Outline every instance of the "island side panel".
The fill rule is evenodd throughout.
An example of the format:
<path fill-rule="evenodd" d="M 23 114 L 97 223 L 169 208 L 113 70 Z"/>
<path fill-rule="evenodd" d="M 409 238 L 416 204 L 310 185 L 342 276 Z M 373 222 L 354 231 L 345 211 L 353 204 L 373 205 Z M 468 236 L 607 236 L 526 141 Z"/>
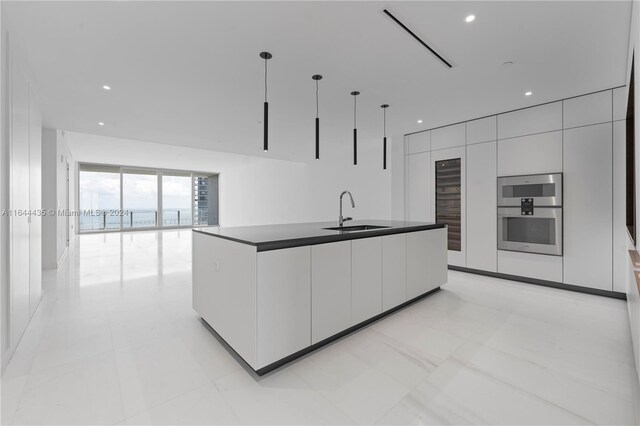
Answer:
<path fill-rule="evenodd" d="M 446 228 L 440 228 L 431 230 L 407 233 L 406 266 L 407 264 L 407 300 L 412 299 L 439 287 L 447 282 L 447 232 Z"/>
<path fill-rule="evenodd" d="M 193 257 L 193 308 L 252 368 L 257 369 L 256 339 L 257 335 L 256 324 L 256 270 L 257 254 L 256 247 L 216 237 L 194 232 L 192 241 Z"/>
<path fill-rule="evenodd" d="M 448 282 L 448 251 L 447 228 L 441 228 L 428 231 L 430 237 L 428 241 L 428 256 L 427 256 L 429 267 L 430 290 L 440 287 Z"/>
<path fill-rule="evenodd" d="M 257 257 L 257 275 L 258 279 L 257 290 L 257 367 L 262 368 L 311 345 L 311 246 L 258 252 Z"/>

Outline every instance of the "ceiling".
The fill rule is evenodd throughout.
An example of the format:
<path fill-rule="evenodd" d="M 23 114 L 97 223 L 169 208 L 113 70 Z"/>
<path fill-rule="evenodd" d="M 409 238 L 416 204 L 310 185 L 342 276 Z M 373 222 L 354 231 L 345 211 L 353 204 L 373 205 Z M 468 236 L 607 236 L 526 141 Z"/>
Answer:
<path fill-rule="evenodd" d="M 353 125 L 353 90 L 362 91 L 358 99 L 358 137 L 365 142 L 382 136 L 382 103 L 389 103 L 387 132 L 393 136 L 625 84 L 631 2 L 605 1 L 534 2 L 514 1 L 433 2 L 373 1 L 343 2 L 83 2 L 1 2 L 14 41 L 18 40 L 41 98 L 45 126 L 59 129 L 302 161 L 312 160 L 315 110 L 315 85 L 310 76 L 319 73 L 325 77 L 320 83 L 320 112 L 323 149 L 350 142 Z M 265 49 L 274 55 L 269 62 L 270 152 L 262 153 L 262 105 L 264 93 L 264 64 L 257 54 Z M 386 7 L 454 66 L 450 70 L 382 13 Z M 470 13 L 477 17 L 473 23 L 464 23 Z M 111 92 L 101 89 L 106 84 L 112 87 Z M 531 90 L 533 95 L 525 98 L 524 92 Z"/>

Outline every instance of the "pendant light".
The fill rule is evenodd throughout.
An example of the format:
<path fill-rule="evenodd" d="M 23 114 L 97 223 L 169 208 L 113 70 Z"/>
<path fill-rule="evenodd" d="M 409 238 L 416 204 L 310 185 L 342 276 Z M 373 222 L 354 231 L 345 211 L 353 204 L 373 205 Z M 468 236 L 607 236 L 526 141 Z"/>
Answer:
<path fill-rule="evenodd" d="M 323 79 L 322 75 L 313 75 L 312 78 L 316 84 L 316 107 L 315 130 L 315 159 L 318 160 L 319 158 L 319 98 L 318 94 L 319 88 L 319 80 Z"/>
<path fill-rule="evenodd" d="M 262 52 L 258 55 L 264 60 L 265 73 L 264 71 L 265 81 L 264 114 L 263 122 L 264 130 L 263 145 L 263 149 L 266 153 L 268 150 L 268 112 L 267 89 L 267 61 L 272 58 L 272 54 L 268 52 Z"/>
<path fill-rule="evenodd" d="M 353 164 L 357 166 L 357 123 L 356 119 L 357 111 L 357 104 L 356 97 L 361 93 L 358 91 L 354 91 L 350 93 L 354 98 L 354 118 L 353 141 L 353 153 L 354 155 L 353 160 Z"/>
<path fill-rule="evenodd" d="M 387 147 L 386 126 L 386 110 L 389 106 L 388 104 L 384 104 L 380 106 L 383 110 L 383 170 L 386 170 L 387 158 Z"/>

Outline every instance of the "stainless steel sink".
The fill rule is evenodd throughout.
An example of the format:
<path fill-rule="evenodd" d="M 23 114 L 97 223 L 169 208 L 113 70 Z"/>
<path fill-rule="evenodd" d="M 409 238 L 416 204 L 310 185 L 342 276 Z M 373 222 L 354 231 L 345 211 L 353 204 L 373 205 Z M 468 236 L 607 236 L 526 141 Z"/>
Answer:
<path fill-rule="evenodd" d="M 390 228 L 387 226 L 365 225 L 356 225 L 352 226 L 332 227 L 326 228 L 322 228 L 327 230 L 346 231 L 357 231 L 370 230 L 377 229 Z"/>

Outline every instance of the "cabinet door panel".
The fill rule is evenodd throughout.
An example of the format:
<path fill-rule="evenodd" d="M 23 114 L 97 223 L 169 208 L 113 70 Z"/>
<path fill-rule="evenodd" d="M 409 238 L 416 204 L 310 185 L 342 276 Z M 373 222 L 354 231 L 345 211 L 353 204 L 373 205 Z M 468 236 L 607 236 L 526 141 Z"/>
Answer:
<path fill-rule="evenodd" d="M 561 282 L 563 274 L 563 258 L 560 256 L 556 256 L 498 250 L 498 272 L 517 276 L 533 278 L 550 281 Z"/>
<path fill-rule="evenodd" d="M 532 107 L 503 114 L 498 115 L 498 139 L 502 139 L 522 136 L 558 130 L 562 130 L 562 101 L 549 104 Z"/>
<path fill-rule="evenodd" d="M 612 121 L 612 91 L 609 90 L 569 99 L 563 101 L 563 127 L 564 129 Z"/>
<path fill-rule="evenodd" d="M 437 229 L 417 232 L 407 233 L 407 299 L 410 300 L 436 288 L 446 283 L 447 277 L 447 238 L 446 229 Z"/>
<path fill-rule="evenodd" d="M 431 151 L 461 146 L 464 146 L 466 137 L 465 134 L 465 123 L 461 123 L 455 125 L 438 128 L 431 131 Z"/>
<path fill-rule="evenodd" d="M 29 101 L 29 116 L 30 174 L 29 188 L 30 206 L 30 210 L 38 210 L 42 208 L 41 177 L 41 150 L 42 142 L 41 138 L 42 132 L 40 109 L 34 93 L 30 90 Z M 42 290 L 42 216 L 32 216 L 30 226 L 30 316 L 34 314 L 40 302 Z"/>
<path fill-rule="evenodd" d="M 257 291 L 257 340 L 258 369 L 311 345 L 311 250 L 310 246 L 287 249 L 258 252 L 257 257 L 257 276 L 258 280 Z"/>
<path fill-rule="evenodd" d="M 466 143 L 467 145 L 484 142 L 493 141 L 497 139 L 497 135 L 496 116 L 492 116 L 481 119 L 470 121 L 466 123 Z"/>
<path fill-rule="evenodd" d="M 351 242 L 352 268 L 352 280 L 351 284 L 352 300 L 352 317 L 351 322 L 353 326 L 382 312 L 382 237 L 358 239 Z"/>
<path fill-rule="evenodd" d="M 10 140 L 10 175 L 10 205 L 12 209 L 26 211 L 30 208 L 29 191 L 29 96 L 27 79 L 19 68 L 14 63 L 12 67 L 11 78 L 12 83 Z M 11 300 L 10 309 L 10 335 L 11 345 L 15 347 L 19 341 L 29 321 L 30 315 L 29 263 L 30 258 L 29 222 L 27 216 L 11 216 L 10 221 L 11 230 L 10 271 L 10 296 Z"/>
<path fill-rule="evenodd" d="M 382 237 L 382 260 L 383 312 L 407 301 L 406 278 L 406 234 L 397 234 Z"/>
<path fill-rule="evenodd" d="M 625 167 L 618 166 L 613 169 L 613 290 L 622 293 L 626 292 L 626 268 L 628 255 L 627 246 L 629 240 L 626 225 L 626 172 Z M 620 165 L 625 165 L 625 160 L 626 125 L 625 121 L 613 122 L 613 164 Z"/>
<path fill-rule="evenodd" d="M 467 267 L 477 269 L 495 272 L 497 267 L 497 188 L 496 142 L 488 142 L 467 146 L 467 183 L 468 187 L 467 198 Z"/>
<path fill-rule="evenodd" d="M 407 178 L 408 187 L 406 193 L 407 194 L 408 220 L 413 221 L 433 221 L 433 216 L 430 199 L 431 181 L 431 153 L 425 152 L 423 153 L 408 155 L 407 173 L 408 179 Z"/>
<path fill-rule="evenodd" d="M 547 173 L 557 173 L 562 171 L 562 131 L 553 132 L 534 135 L 498 141 L 498 176 L 506 176 Z"/>
<path fill-rule="evenodd" d="M 612 291 L 612 123 L 577 128 L 564 131 L 563 179 L 564 225 L 564 283 Z"/>
<path fill-rule="evenodd" d="M 430 151 L 431 149 L 431 131 L 426 131 L 422 132 L 416 133 L 407 136 L 408 142 L 408 148 L 407 153 L 411 154 Z"/>
<path fill-rule="evenodd" d="M 351 241 L 323 244 L 311 246 L 312 260 L 312 339 L 312 345 L 351 326 Z"/>

